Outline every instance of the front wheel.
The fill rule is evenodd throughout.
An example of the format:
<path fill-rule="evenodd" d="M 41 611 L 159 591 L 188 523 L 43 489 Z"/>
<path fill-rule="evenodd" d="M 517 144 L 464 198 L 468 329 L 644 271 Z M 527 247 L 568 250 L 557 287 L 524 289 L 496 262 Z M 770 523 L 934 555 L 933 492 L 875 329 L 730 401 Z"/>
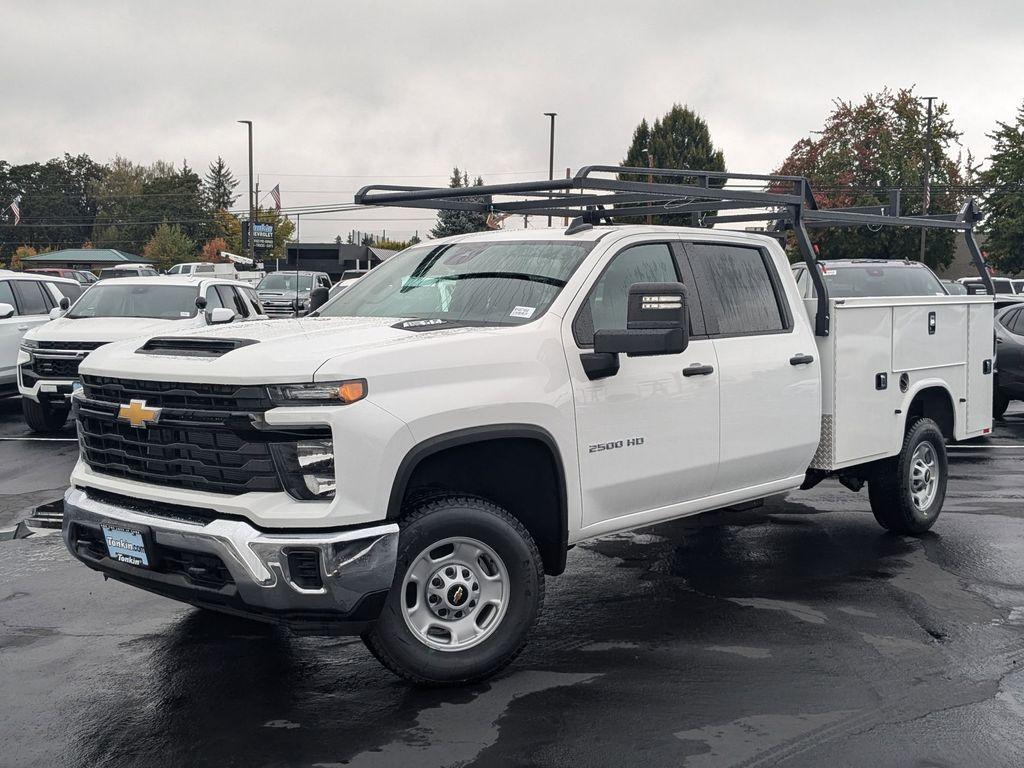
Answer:
<path fill-rule="evenodd" d="M 65 406 L 54 407 L 45 402 L 38 402 L 26 397 L 22 397 L 22 407 L 24 419 L 31 430 L 38 433 L 49 433 L 58 431 L 64 427 L 69 413 L 69 408 Z"/>
<path fill-rule="evenodd" d="M 945 497 L 948 472 L 944 438 L 937 424 L 932 419 L 918 418 L 907 427 L 902 448 L 897 456 L 880 462 L 869 481 L 869 497 L 872 510 L 878 523 L 890 531 L 903 534 L 920 534 L 930 529 L 940 513 Z"/>
<path fill-rule="evenodd" d="M 394 582 L 380 617 L 361 639 L 379 661 L 402 678 L 423 685 L 451 685 L 480 681 L 497 673 L 519 654 L 539 616 L 544 596 L 544 571 L 537 548 L 526 527 L 500 507 L 478 498 L 445 496 L 423 503 L 401 521 L 401 532 Z"/>

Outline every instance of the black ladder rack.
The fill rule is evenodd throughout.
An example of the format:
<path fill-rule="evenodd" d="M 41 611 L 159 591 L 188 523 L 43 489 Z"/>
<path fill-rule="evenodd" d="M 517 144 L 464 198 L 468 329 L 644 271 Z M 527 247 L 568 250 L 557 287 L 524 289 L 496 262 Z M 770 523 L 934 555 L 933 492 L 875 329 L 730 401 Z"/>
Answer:
<path fill-rule="evenodd" d="M 827 337 L 830 327 L 828 295 L 807 230 L 812 227 L 890 226 L 962 231 L 974 264 L 989 294 L 996 293 L 972 229 L 982 216 L 973 199 L 968 198 L 957 214 L 901 216 L 898 191 L 891 193 L 888 205 L 827 209 L 818 208 L 809 180 L 800 176 L 764 175 L 711 171 L 594 165 L 583 167 L 571 178 L 483 185 L 469 188 L 442 188 L 396 185 L 368 185 L 359 190 L 353 200 L 362 205 L 562 217 L 573 217 L 568 234 L 614 219 L 689 213 L 694 226 L 760 221 L 772 221 L 778 231 L 792 230 L 818 296 L 814 333 Z M 622 177 L 670 177 L 680 179 L 675 183 L 626 180 Z"/>

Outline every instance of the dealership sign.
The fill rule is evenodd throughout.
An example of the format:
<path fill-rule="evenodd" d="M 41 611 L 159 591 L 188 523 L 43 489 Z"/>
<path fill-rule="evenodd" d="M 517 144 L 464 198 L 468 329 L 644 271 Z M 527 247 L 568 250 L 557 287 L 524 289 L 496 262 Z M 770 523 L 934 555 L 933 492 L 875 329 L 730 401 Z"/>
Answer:
<path fill-rule="evenodd" d="M 270 224 L 257 222 L 252 225 L 253 248 L 257 251 L 271 251 L 274 247 L 274 225 Z M 248 247 L 248 239 L 244 238 L 243 246 Z M 243 226 L 243 233 L 247 233 L 248 226 Z"/>

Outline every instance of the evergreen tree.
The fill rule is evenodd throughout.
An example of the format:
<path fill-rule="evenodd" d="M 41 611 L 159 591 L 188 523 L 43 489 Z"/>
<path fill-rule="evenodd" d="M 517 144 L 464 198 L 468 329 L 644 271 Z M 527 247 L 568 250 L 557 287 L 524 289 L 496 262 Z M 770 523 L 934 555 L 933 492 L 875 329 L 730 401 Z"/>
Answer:
<path fill-rule="evenodd" d="M 431 235 L 436 238 L 482 231 L 486 230 L 487 212 L 481 212 L 440 210 L 438 214 L 438 221 L 431 231 Z M 470 188 L 468 175 L 455 166 L 449 184 L 449 188 Z M 480 202 L 489 203 L 491 199 L 485 196 L 468 196 L 456 199 L 472 202 Z M 483 179 L 478 176 L 472 186 L 483 186 Z"/>
<path fill-rule="evenodd" d="M 980 180 L 986 189 L 984 230 L 986 235 L 985 248 L 993 264 L 1005 272 L 1015 274 L 1024 270 L 1024 102 L 1018 110 L 1015 122 L 1009 124 L 998 121 L 996 130 L 988 136 L 995 142 L 989 168 L 980 174 Z"/>
<path fill-rule="evenodd" d="M 209 201 L 215 210 L 229 210 L 234 204 L 238 196 L 233 192 L 238 183 L 222 157 L 218 156 L 217 160 L 210 165 L 204 179 L 204 188 Z"/>
<path fill-rule="evenodd" d="M 633 138 L 622 165 L 632 167 L 647 167 L 649 154 L 657 168 L 726 171 L 723 152 L 714 147 L 707 123 L 695 112 L 688 107 L 676 104 L 661 118 L 656 120 L 651 127 L 644 118 L 634 131 Z M 652 217 L 655 224 L 690 225 L 692 221 L 690 214 L 677 215 L 664 215 Z M 652 180 L 656 183 L 692 183 L 693 179 L 655 175 Z M 624 179 L 647 181 L 647 173 L 638 177 L 634 175 L 619 175 Z"/>

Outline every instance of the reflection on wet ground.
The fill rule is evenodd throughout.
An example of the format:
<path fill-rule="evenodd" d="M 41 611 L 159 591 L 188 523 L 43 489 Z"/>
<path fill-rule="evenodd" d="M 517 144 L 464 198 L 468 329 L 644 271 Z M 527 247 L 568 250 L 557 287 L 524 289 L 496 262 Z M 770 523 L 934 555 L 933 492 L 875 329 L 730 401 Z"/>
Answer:
<path fill-rule="evenodd" d="M 527 651 L 507 672 L 489 684 L 458 690 L 416 690 L 398 682 L 376 664 L 354 638 L 298 638 L 278 630 L 189 608 L 104 580 L 66 558 L 57 537 L 0 542 L 0 659 L 3 765 L 142 765 L 371 766 L 672 765 L 677 766 L 1024 765 L 1019 736 L 1024 703 L 1024 521 L 1019 480 L 1023 450 L 972 447 L 951 452 L 952 478 L 946 512 L 932 534 L 916 540 L 888 535 L 874 524 L 865 499 L 829 483 L 746 512 L 723 511 L 591 542 L 570 551 L 568 574 L 550 581 L 545 615 Z M 1024 411 L 1016 409 L 987 445 L 1024 445 Z"/>

